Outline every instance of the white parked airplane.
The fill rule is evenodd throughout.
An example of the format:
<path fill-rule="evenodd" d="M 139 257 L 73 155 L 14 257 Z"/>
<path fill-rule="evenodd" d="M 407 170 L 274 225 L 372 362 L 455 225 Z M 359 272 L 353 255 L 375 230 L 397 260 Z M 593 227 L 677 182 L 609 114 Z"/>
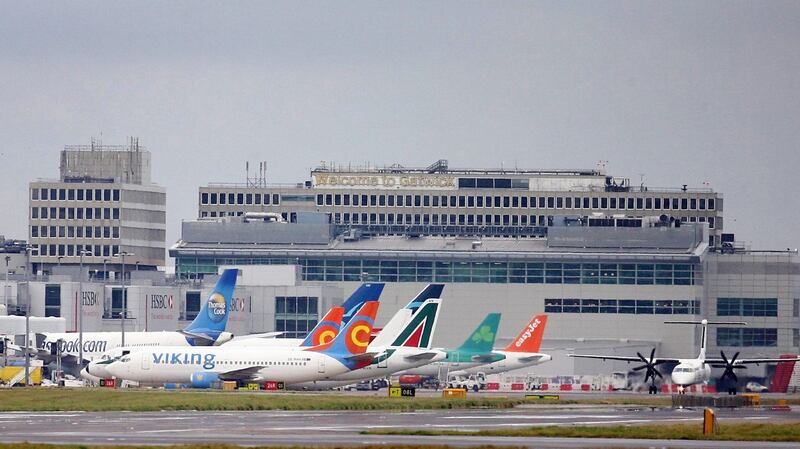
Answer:
<path fill-rule="evenodd" d="M 238 274 L 238 269 L 226 269 L 223 273 L 196 317 L 185 329 L 177 331 L 125 332 L 126 347 L 169 346 L 199 346 L 218 345 L 233 339 L 233 334 L 225 331 L 231 308 L 232 297 Z M 79 333 L 48 333 L 37 333 L 37 350 L 31 350 L 32 354 L 48 363 L 55 360 L 55 347 L 59 346 L 61 350 L 62 363 L 66 371 L 78 374 L 81 370 L 81 366 L 101 356 L 107 352 L 121 347 L 122 339 L 120 332 L 82 332 L 83 360 L 78 360 L 81 346 Z M 26 347 L 8 345 L 11 349 L 24 352 Z M 257 335 L 264 337 L 276 335 L 271 333 Z"/>
<path fill-rule="evenodd" d="M 348 322 L 331 342 L 310 348 L 290 347 L 286 348 L 240 347 L 213 346 L 207 347 L 178 347 L 142 348 L 124 356 L 108 365 L 106 370 L 117 378 L 148 384 L 175 383 L 189 383 L 198 388 L 209 387 L 212 382 L 219 380 L 250 381 L 274 381 L 288 384 L 333 378 L 345 372 L 368 365 L 375 354 L 366 352 L 379 302 L 371 301 L 365 303 L 356 315 Z"/>
<path fill-rule="evenodd" d="M 441 299 L 426 299 L 419 308 L 415 299 L 405 308 L 399 310 L 368 348 L 368 352 L 377 354 L 368 365 L 356 370 L 346 372 L 329 380 L 293 385 L 292 389 L 328 389 L 364 380 L 386 377 L 397 372 L 444 359 L 447 353 L 430 348 L 439 314 Z M 416 309 L 412 316 L 412 308 Z"/>
<path fill-rule="evenodd" d="M 665 363 L 677 363 L 671 374 L 672 383 L 679 386 L 679 392 L 684 393 L 687 386 L 709 382 L 712 367 L 717 367 L 725 369 L 720 381 L 729 376 L 735 383 L 737 378 L 733 370 L 740 369 L 746 369 L 747 364 L 774 363 L 793 361 L 792 359 L 761 358 L 757 359 L 738 359 L 739 351 L 729 360 L 721 350 L 721 359 L 710 359 L 706 357 L 708 325 L 747 325 L 743 322 L 711 322 L 705 319 L 700 321 L 665 321 L 666 324 L 683 324 L 702 325 L 701 348 L 698 357 L 685 359 L 655 357 L 655 349 L 652 350 L 649 359 L 645 358 L 640 352 L 634 357 L 603 355 L 587 355 L 569 354 L 569 357 L 608 360 L 616 360 L 629 362 L 641 362 L 645 364 L 635 368 L 633 371 L 646 370 L 645 383 L 652 379 L 649 389 L 649 394 L 655 394 L 659 391 L 655 384 L 655 377 L 664 378 L 655 366 Z M 728 390 L 728 394 L 736 394 L 735 386 Z M 800 361 L 799 357 L 794 361 Z"/>
<path fill-rule="evenodd" d="M 487 364 L 461 370 L 451 371 L 450 375 L 467 375 L 482 372 L 486 374 L 496 374 L 541 364 L 552 360 L 552 355 L 540 353 L 541 344 L 547 321 L 547 314 L 543 314 L 534 316 L 511 343 L 502 349 L 495 349 L 491 352 L 504 356 L 504 358 Z"/>

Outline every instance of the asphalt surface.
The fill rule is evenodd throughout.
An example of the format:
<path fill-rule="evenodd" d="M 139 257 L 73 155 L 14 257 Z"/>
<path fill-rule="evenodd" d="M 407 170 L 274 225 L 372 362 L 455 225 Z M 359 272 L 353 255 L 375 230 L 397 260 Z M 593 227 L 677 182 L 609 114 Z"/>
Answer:
<path fill-rule="evenodd" d="M 712 441 L 542 438 L 448 436 L 441 437 L 361 435 L 362 430 L 393 429 L 451 429 L 455 430 L 506 429 L 535 426 L 614 425 L 657 423 L 694 423 L 701 426 L 702 410 L 684 409 L 593 406 L 552 406 L 522 407 L 508 410 L 442 410 L 407 412 L 360 411 L 356 412 L 336 411 L 291 412 L 287 411 L 219 412 L 184 411 L 176 412 L 24 412 L 0 413 L 0 442 L 29 442 L 63 444 L 112 445 L 161 445 L 214 442 L 241 445 L 285 445 L 444 444 L 463 447 L 486 444 L 547 448 L 588 447 L 763 448 L 796 448 L 798 443 L 779 443 Z M 719 410 L 717 416 L 722 422 L 736 420 L 751 422 L 800 422 L 800 410 L 747 409 Z"/>

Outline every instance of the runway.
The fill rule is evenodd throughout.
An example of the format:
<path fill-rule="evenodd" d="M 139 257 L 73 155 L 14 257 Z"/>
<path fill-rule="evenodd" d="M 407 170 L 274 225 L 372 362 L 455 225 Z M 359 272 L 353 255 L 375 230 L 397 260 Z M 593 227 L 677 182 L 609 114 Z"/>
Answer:
<path fill-rule="evenodd" d="M 0 413 L 0 442 L 21 442 L 120 445 L 206 443 L 215 442 L 242 445 L 287 445 L 442 444 L 464 447 L 485 444 L 546 448 L 585 447 L 610 447 L 753 448 L 754 442 L 597 439 L 446 436 L 442 437 L 361 435 L 362 430 L 391 429 L 452 429 L 457 430 L 504 429 L 535 426 L 614 425 L 656 423 L 695 423 L 700 426 L 702 410 L 595 406 L 531 406 L 505 410 L 442 410 L 407 412 L 361 411 L 356 412 L 328 411 L 296 412 L 283 411 L 221 412 L 189 411 L 171 412 L 104 412 Z M 800 412 L 750 408 L 718 411 L 720 421 L 739 420 L 753 422 L 800 422 Z M 757 447 L 794 448 L 796 443 L 759 443 Z"/>

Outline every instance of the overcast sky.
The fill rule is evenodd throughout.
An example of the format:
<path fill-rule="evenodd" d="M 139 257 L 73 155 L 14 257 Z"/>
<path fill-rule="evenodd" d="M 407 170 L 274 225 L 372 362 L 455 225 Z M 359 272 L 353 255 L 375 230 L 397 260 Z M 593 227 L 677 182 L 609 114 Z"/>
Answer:
<path fill-rule="evenodd" d="M 180 220 L 197 216 L 197 187 L 212 182 L 245 182 L 245 161 L 267 160 L 269 182 L 299 182 L 321 161 L 423 166 L 443 157 L 455 167 L 594 168 L 598 160 L 608 160 L 608 173 L 655 187 L 701 187 L 705 181 L 725 195 L 725 229 L 759 248 L 799 247 L 800 195 L 797 179 L 800 156 L 800 1 L 722 2 L 561 2 L 452 2 L 437 1 L 293 2 L 0 2 L 0 205 L 0 233 L 12 238 L 27 238 L 27 183 L 37 178 L 57 178 L 60 151 L 65 144 L 88 144 L 93 135 L 107 144 L 121 144 L 134 135 L 152 152 L 154 180 L 168 189 L 168 246 L 178 240 Z"/>

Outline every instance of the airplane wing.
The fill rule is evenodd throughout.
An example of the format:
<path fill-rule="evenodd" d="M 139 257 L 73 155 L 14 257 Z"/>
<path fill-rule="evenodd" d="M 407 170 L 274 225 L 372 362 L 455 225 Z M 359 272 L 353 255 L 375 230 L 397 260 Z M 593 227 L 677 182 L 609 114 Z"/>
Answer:
<path fill-rule="evenodd" d="M 364 352 L 366 353 L 357 354 L 346 357 L 345 358 L 349 360 L 353 360 L 357 362 L 369 361 L 371 362 L 375 356 L 381 354 L 381 352 Z"/>
<path fill-rule="evenodd" d="M 268 332 L 264 333 L 250 334 L 237 336 L 233 339 L 238 340 L 248 339 L 263 338 L 273 338 L 284 334 L 284 332 Z"/>
<path fill-rule="evenodd" d="M 218 375 L 221 380 L 238 380 L 243 381 L 255 379 L 255 375 L 265 366 L 256 365 L 240 369 L 223 372 Z"/>
<path fill-rule="evenodd" d="M 177 332 L 186 336 L 192 338 L 200 340 L 203 340 L 209 343 L 209 345 L 213 345 L 214 344 L 216 340 L 204 334 L 196 333 L 184 330 L 177 330 Z"/>
<path fill-rule="evenodd" d="M 800 362 L 800 357 L 795 358 L 771 358 L 749 359 L 737 359 L 733 365 L 739 365 L 767 363 L 794 362 Z M 706 359 L 704 363 L 715 365 L 721 365 L 718 367 L 725 367 L 726 361 L 720 358 L 715 359 Z"/>
<path fill-rule="evenodd" d="M 428 351 L 424 352 L 405 356 L 404 360 L 412 362 L 431 359 L 437 356 L 441 352 L 435 351 Z"/>
<path fill-rule="evenodd" d="M 23 346 L 19 346 L 11 343 L 6 343 L 6 348 L 10 349 L 23 354 L 23 356 L 27 349 L 32 357 L 50 357 L 51 355 L 50 351 L 45 349 L 37 348 L 32 348 Z"/>
<path fill-rule="evenodd" d="M 568 354 L 568 357 L 579 358 L 599 359 L 604 361 L 606 360 L 610 360 L 630 362 L 642 362 L 642 360 L 638 357 L 621 356 L 605 355 L 590 355 Z M 676 358 L 663 358 L 659 357 L 653 359 L 653 363 L 659 362 L 664 363 L 680 363 L 680 360 Z"/>
<path fill-rule="evenodd" d="M 506 357 L 501 355 L 492 353 L 482 354 L 474 355 L 470 358 L 472 362 L 487 363 L 492 363 L 503 359 Z"/>
<path fill-rule="evenodd" d="M 538 355 L 533 355 L 522 357 L 521 356 L 518 360 L 523 363 L 527 363 L 534 362 L 543 358 L 545 356 L 541 354 L 536 354 Z"/>

